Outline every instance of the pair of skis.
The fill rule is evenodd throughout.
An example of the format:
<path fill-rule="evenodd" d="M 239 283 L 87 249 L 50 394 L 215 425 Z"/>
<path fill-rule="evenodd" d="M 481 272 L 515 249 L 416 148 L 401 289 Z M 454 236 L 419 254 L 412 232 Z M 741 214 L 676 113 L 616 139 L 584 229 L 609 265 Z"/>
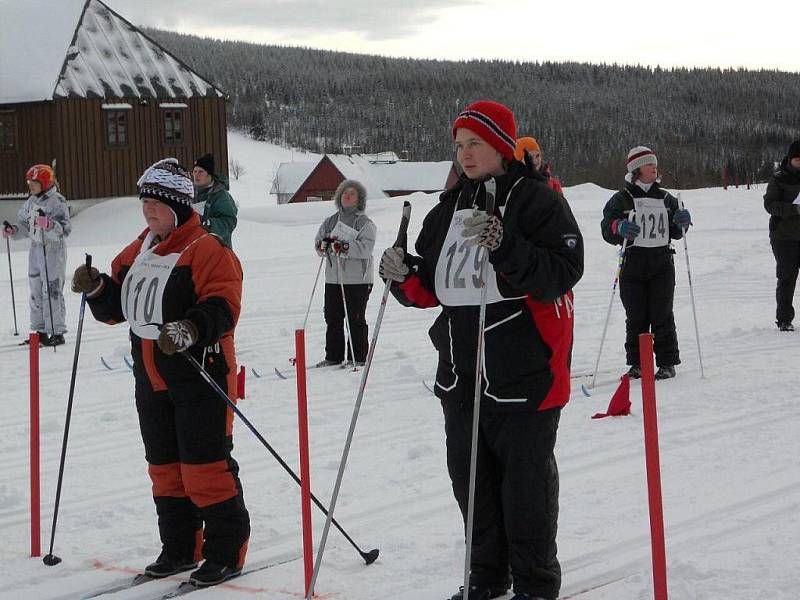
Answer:
<path fill-rule="evenodd" d="M 100 359 L 102 366 L 108 370 L 113 371 L 117 369 L 107 360 L 101 354 Z M 126 355 L 123 356 L 123 360 L 128 369 L 133 370 L 133 359 Z"/>

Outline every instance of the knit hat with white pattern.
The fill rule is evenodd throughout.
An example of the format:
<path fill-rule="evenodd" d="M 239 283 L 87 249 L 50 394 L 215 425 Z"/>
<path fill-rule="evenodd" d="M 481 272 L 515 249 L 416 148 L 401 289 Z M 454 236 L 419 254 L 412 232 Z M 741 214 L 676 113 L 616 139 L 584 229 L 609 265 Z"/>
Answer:
<path fill-rule="evenodd" d="M 628 173 L 631 173 L 642 166 L 648 164 L 652 164 L 657 166 L 658 162 L 655 153 L 650 149 L 644 146 L 637 146 L 630 150 L 627 157 L 627 169 Z"/>
<path fill-rule="evenodd" d="M 192 202 L 194 195 L 194 189 L 191 177 L 184 167 L 174 158 L 167 158 L 156 162 L 147 169 L 137 182 L 140 199 L 147 198 L 152 198 L 163 202 L 175 213 L 178 227 L 186 222 L 193 213 Z"/>

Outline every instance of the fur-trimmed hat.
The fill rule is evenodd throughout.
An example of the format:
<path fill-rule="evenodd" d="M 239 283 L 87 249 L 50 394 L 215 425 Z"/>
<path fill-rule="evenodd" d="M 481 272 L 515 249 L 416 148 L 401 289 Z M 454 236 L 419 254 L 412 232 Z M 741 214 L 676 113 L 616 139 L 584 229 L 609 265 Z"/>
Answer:
<path fill-rule="evenodd" d="M 357 209 L 360 211 L 364 211 L 366 207 L 366 187 L 360 182 L 353 179 L 346 179 L 338 185 L 335 191 L 333 199 L 338 210 L 342 208 L 341 202 L 341 198 L 345 190 L 351 187 L 356 190 L 358 197 Z"/>
<path fill-rule="evenodd" d="M 482 100 L 470 104 L 460 113 L 453 123 L 452 134 L 455 138 L 458 129 L 463 127 L 476 133 L 509 161 L 513 160 L 516 146 L 516 130 L 514 114 L 507 106 L 494 101 Z"/>
<path fill-rule="evenodd" d="M 632 173 L 637 169 L 647 164 L 652 164 L 657 166 L 658 162 L 655 153 L 650 149 L 644 146 L 637 146 L 630 150 L 627 157 L 627 169 L 628 173 Z"/>
<path fill-rule="evenodd" d="M 182 165 L 174 158 L 167 158 L 156 162 L 147 169 L 137 182 L 140 199 L 147 198 L 156 199 L 166 204 L 175 213 L 178 227 L 183 223 L 193 214 L 192 202 L 194 195 L 194 188 L 190 175 Z"/>
<path fill-rule="evenodd" d="M 49 166 L 45 164 L 36 164 L 31 166 L 26 173 L 26 181 L 37 181 L 42 186 L 42 191 L 46 191 L 55 184 L 55 175 L 53 169 Z"/>

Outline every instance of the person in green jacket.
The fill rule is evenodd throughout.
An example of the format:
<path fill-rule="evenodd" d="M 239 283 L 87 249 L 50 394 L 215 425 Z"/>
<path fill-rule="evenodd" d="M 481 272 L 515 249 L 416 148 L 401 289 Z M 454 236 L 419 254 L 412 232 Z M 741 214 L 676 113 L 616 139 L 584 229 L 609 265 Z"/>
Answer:
<path fill-rule="evenodd" d="M 203 226 L 210 232 L 220 237 L 225 245 L 232 249 L 232 234 L 237 224 L 237 206 L 229 192 L 229 183 L 226 176 L 215 173 L 214 155 L 206 154 L 195 160 L 192 173 L 195 190 L 194 208 L 200 214 Z"/>

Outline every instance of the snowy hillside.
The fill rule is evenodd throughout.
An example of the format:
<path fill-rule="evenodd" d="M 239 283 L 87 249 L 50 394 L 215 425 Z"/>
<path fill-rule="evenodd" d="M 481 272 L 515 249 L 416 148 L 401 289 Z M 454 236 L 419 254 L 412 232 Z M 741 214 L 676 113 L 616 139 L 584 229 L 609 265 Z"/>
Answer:
<path fill-rule="evenodd" d="M 676 319 L 683 363 L 676 379 L 657 384 L 670 597 L 681 600 L 796 599 L 800 556 L 800 485 L 797 398 L 800 333 L 779 333 L 774 326 L 774 272 L 760 190 L 697 190 L 682 193 L 695 225 L 688 238 L 706 375 L 700 378 L 682 243 L 677 246 Z M 159 554 L 156 523 L 133 399 L 133 379 L 123 360 L 128 351 L 127 329 L 85 321 L 66 471 L 55 551 L 64 562 L 50 569 L 28 556 L 28 493 L 27 356 L 12 335 L 9 275 L 0 273 L 0 381 L 2 414 L 0 446 L 5 466 L 0 473 L 1 599 L 65 600 L 129 577 Z M 446 472 L 441 408 L 421 383 L 433 380 L 435 356 L 426 331 L 438 312 L 405 309 L 389 301 L 335 517 L 363 549 L 380 548 L 380 559 L 368 568 L 342 536 L 333 529 L 316 590 L 326 598 L 364 600 L 390 596 L 403 600 L 442 600 L 459 587 L 463 565 L 463 527 Z M 632 385 L 633 416 L 592 421 L 589 416 L 605 409 L 624 366 L 624 313 L 617 297 L 594 396 L 585 398 L 577 385 L 562 416 L 557 452 L 561 477 L 559 547 L 565 596 L 608 582 L 577 597 L 588 600 L 644 600 L 652 597 L 640 389 Z M 278 206 L 266 196 L 273 166 L 292 153 L 232 136 L 230 154 L 249 170 L 231 189 L 242 208 L 233 243 L 245 270 L 243 311 L 237 331 L 238 358 L 248 368 L 247 397 L 239 406 L 290 465 L 297 466 L 295 382 L 276 379 L 273 367 L 289 368 L 294 328 L 302 321 L 318 264 L 311 242 L 321 220 L 333 211 L 330 203 Z M 236 425 L 235 450 L 253 526 L 248 565 L 283 563 L 192 595 L 192 599 L 302 598 L 299 489 L 242 424 Z M 575 291 L 576 331 L 573 364 L 576 369 L 592 368 L 597 353 L 616 263 L 616 251 L 600 239 L 600 210 L 612 192 L 589 184 L 565 190 L 586 239 L 586 271 Z M 329 500 L 359 383 L 358 373 L 312 371 L 308 377 L 313 491 L 325 504 Z M 47 549 L 79 303 L 79 296 L 69 293 L 67 346 L 42 352 L 42 407 L 43 547 Z M 86 210 L 76 217 L 69 243 L 68 273 L 91 251 L 96 265 L 105 267 L 119 250 L 143 228 L 139 201 L 122 197 Z M 371 200 L 367 211 L 380 228 L 375 257 L 395 238 L 402 198 Z M 20 244 L 12 254 L 20 328 L 27 330 L 26 249 Z M 316 295 L 306 336 L 309 362 L 323 357 L 322 296 Z M 175 587 L 177 580 L 167 580 L 107 596 L 116 600 L 153 598 Z M 413 205 L 410 239 L 415 239 L 424 215 L 438 200 L 418 193 L 408 198 Z M 372 327 L 377 314 L 380 289 L 374 289 L 366 318 Z M 315 542 L 325 519 L 315 511 Z M 104 369 L 101 356 L 115 369 Z"/>

